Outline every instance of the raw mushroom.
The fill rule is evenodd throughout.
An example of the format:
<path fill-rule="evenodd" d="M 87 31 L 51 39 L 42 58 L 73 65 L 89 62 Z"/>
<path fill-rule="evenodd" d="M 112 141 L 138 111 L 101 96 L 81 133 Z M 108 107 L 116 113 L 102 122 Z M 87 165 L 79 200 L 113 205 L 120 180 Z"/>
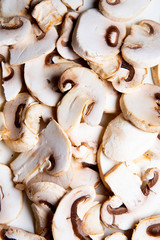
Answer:
<path fill-rule="evenodd" d="M 73 49 L 77 54 L 83 58 L 88 61 L 92 61 L 96 62 L 96 60 L 103 60 L 107 58 L 115 56 L 119 53 L 121 44 L 124 37 L 125 37 L 126 31 L 125 25 L 122 23 L 114 22 L 106 18 L 96 9 L 89 9 L 81 14 L 77 21 L 73 34 L 72 39 L 72 45 Z"/>
<path fill-rule="evenodd" d="M 157 65 L 151 68 L 152 77 L 154 84 L 160 86 L 160 64 Z"/>
<path fill-rule="evenodd" d="M 73 10 L 77 11 L 84 5 L 84 1 L 86 0 L 62 0 L 63 3 L 69 8 Z"/>
<path fill-rule="evenodd" d="M 82 67 L 74 67 L 65 71 L 61 76 L 59 83 L 59 89 L 63 92 L 70 90 L 62 99 L 58 106 L 57 115 L 58 121 L 63 128 L 67 131 L 70 128 L 74 126 L 79 123 L 82 117 L 86 123 L 92 126 L 95 126 L 99 124 L 104 110 L 105 105 L 106 93 L 103 84 L 96 74 L 92 71 L 86 68 Z"/>
<path fill-rule="evenodd" d="M 4 17 L 10 17 L 19 15 L 24 13 L 25 9 L 28 8 L 29 4 L 32 1 L 30 0 L 11 0 L 13 1 L 7 0 L 2 0 L 1 3 L 1 8 L 0 15 L 2 15 Z"/>
<path fill-rule="evenodd" d="M 5 135 L 6 127 L 6 126 L 3 112 L 0 112 L 0 142 L 2 140 L 3 136 L 4 133 Z"/>
<path fill-rule="evenodd" d="M 138 1 L 132 0 L 100 0 L 99 3 L 99 8 L 102 13 L 105 17 L 109 18 L 115 21 L 127 21 L 133 18 L 146 8 L 151 1 L 152 0 L 140 0 L 142 1 L 136 0 Z"/>
<path fill-rule="evenodd" d="M 20 191 L 15 188 L 12 179 L 12 173 L 9 167 L 5 165 L 0 163 L 0 223 L 6 224 L 14 220 L 20 213 L 21 212 L 23 203 L 22 192 Z"/>
<path fill-rule="evenodd" d="M 135 91 L 129 94 L 123 94 L 120 100 L 120 103 L 121 109 L 126 120 L 127 119 L 128 120 L 138 128 L 143 130 L 144 131 L 149 132 L 156 133 L 160 132 L 160 87 L 152 84 L 144 84 L 138 87 L 137 87 Z"/>
<path fill-rule="evenodd" d="M 158 40 L 160 36 L 160 24 L 157 22 L 150 20 L 143 20 L 138 24 L 140 25 L 134 25 L 134 23 L 131 27 L 131 31 L 130 35 L 128 35 L 124 41 L 122 48 L 122 55 L 126 62 L 136 67 L 146 68 L 148 67 L 152 67 L 160 63 L 160 44 Z"/>
<path fill-rule="evenodd" d="M 79 58 L 79 57 L 73 50 L 71 46 L 71 39 L 75 23 L 76 20 L 78 16 L 78 13 L 74 12 L 70 12 L 65 15 L 65 19 L 64 19 L 61 31 L 61 34 L 56 44 L 57 50 L 58 52 L 63 58 L 71 60 L 75 60 Z"/>
<path fill-rule="evenodd" d="M 106 237 L 104 240 L 127 240 L 128 239 L 127 236 L 120 232 L 116 232 Z"/>
<path fill-rule="evenodd" d="M 158 162 L 156 161 L 160 159 L 160 135 L 159 133 L 154 144 L 151 148 L 152 149 L 150 149 L 144 154 L 146 157 L 151 159 L 151 161 L 156 160 L 154 161 L 158 163 L 159 161 Z M 158 166 L 157 166 L 158 168 L 160 167 Z"/>

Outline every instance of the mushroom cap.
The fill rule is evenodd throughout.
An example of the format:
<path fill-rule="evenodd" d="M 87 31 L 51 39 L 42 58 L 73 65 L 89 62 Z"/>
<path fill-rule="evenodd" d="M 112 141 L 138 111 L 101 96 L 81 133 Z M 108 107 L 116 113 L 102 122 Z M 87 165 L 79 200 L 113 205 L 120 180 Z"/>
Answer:
<path fill-rule="evenodd" d="M 99 3 L 99 8 L 102 13 L 105 17 L 109 18 L 115 21 L 127 21 L 137 15 L 146 8 L 151 1 L 152 0 L 140 0 L 142 1 L 136 0 L 138 1 L 132 0 L 100 0 Z"/>
<path fill-rule="evenodd" d="M 122 48 L 122 55 L 126 62 L 136 67 L 144 68 L 151 67 L 155 66 L 155 65 L 159 64 L 160 60 L 160 44 L 158 38 L 159 40 L 160 32 L 160 24 L 157 22 L 150 20 L 141 20 L 138 26 L 133 24 L 131 27 L 131 33 L 125 39 Z"/>
<path fill-rule="evenodd" d="M 120 106 L 124 116 L 129 121 L 138 128 L 143 130 L 144 131 L 149 132 L 156 133 L 160 132 L 160 87 L 152 84 L 144 84 L 138 87 L 137 87 L 135 91 L 129 94 L 123 94 L 121 97 L 120 102 Z"/>
<path fill-rule="evenodd" d="M 78 11 L 84 4 L 84 0 L 62 0 L 63 3 L 69 8 L 73 10 Z"/>
<path fill-rule="evenodd" d="M 81 14 L 77 21 L 73 34 L 72 39 L 72 46 L 74 51 L 80 56 L 86 60 L 91 61 L 96 61 L 96 59 L 101 60 L 117 55 L 123 39 L 125 37 L 126 31 L 125 25 L 122 23 L 114 22 L 106 18 L 96 9 L 89 9 Z"/>
<path fill-rule="evenodd" d="M 152 77 L 154 84 L 160 86 L 160 64 L 157 65 L 151 68 Z"/>

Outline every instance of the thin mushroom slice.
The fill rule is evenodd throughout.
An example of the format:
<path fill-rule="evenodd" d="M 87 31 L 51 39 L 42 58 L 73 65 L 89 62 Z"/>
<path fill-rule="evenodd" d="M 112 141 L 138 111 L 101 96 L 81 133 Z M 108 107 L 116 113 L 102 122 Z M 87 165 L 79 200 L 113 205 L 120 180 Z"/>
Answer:
<path fill-rule="evenodd" d="M 4 133 L 5 135 L 6 127 L 5 120 L 3 112 L 0 112 L 0 139 L 1 141 Z"/>
<path fill-rule="evenodd" d="M 105 92 L 106 90 L 106 102 L 104 112 L 107 113 L 118 113 L 120 112 L 120 108 L 119 104 L 120 94 L 113 88 L 112 83 L 111 83 L 107 81 L 103 81 Z"/>
<path fill-rule="evenodd" d="M 63 3 L 69 8 L 73 10 L 77 11 L 84 5 L 84 1 L 86 0 L 62 0 Z"/>
<path fill-rule="evenodd" d="M 63 128 L 67 130 L 76 125 L 80 123 L 82 116 L 86 123 L 92 126 L 98 125 L 102 117 L 105 105 L 106 93 L 102 82 L 94 72 L 86 68 L 82 67 L 74 67 L 65 71 L 61 76 L 59 83 L 59 89 L 63 92 L 70 90 L 62 99 L 58 106 L 57 115 L 58 121 Z"/>
<path fill-rule="evenodd" d="M 73 34 L 72 39 L 72 45 L 73 49 L 77 54 L 83 58 L 88 61 L 91 61 L 102 60 L 106 58 L 112 57 L 118 54 L 122 41 L 125 36 L 126 32 L 125 25 L 122 23 L 114 22 L 106 18 L 96 9 L 89 9 L 81 14 L 77 21 Z"/>
<path fill-rule="evenodd" d="M 132 93 L 128 94 L 123 94 L 120 100 L 120 103 L 121 109 L 125 118 L 138 128 L 143 130 L 143 131 L 155 133 L 160 131 L 160 87 L 152 84 L 144 84 L 139 87 Z"/>
<path fill-rule="evenodd" d="M 10 17 L 20 15 L 24 13 L 26 9 L 27 8 L 28 8 L 31 1 L 32 0 L 11 0 L 13 1 L 7 0 L 2 0 L 1 2 L 1 6 L 0 15 L 2 15 L 4 17 Z"/>
<path fill-rule="evenodd" d="M 128 239 L 126 235 L 120 232 L 117 232 L 113 233 L 105 238 L 104 240 L 127 240 Z"/>
<path fill-rule="evenodd" d="M 160 64 L 157 65 L 151 68 L 152 77 L 154 84 L 160 86 Z"/>
<path fill-rule="evenodd" d="M 157 22 L 150 20 L 143 20 L 138 24 L 140 25 L 132 25 L 131 28 L 131 33 L 125 39 L 122 48 L 122 55 L 126 62 L 136 67 L 144 68 L 151 67 L 155 66 L 155 65 L 159 64 L 160 60 L 160 45 L 159 41 L 156 40 L 159 39 L 160 33 L 160 24 Z"/>
<path fill-rule="evenodd" d="M 127 21 L 133 18 L 137 15 L 147 7 L 151 1 L 152 0 L 143 0 L 139 1 L 131 0 L 123 0 L 125 1 L 117 0 L 100 0 L 99 4 L 99 8 L 102 13 L 105 17 L 109 18 L 115 21 Z"/>
<path fill-rule="evenodd" d="M 3 164 L 0 164 L 0 223 L 7 224 L 5 223 L 9 223 L 12 221 L 17 218 L 17 217 L 20 213 L 21 212 L 23 203 L 22 192 L 16 189 L 14 186 L 12 179 L 12 173 L 9 167 Z"/>
<path fill-rule="evenodd" d="M 150 149 L 143 155 L 145 156 L 150 159 L 151 159 L 152 162 L 154 160 L 158 163 L 159 161 L 158 162 L 155 160 L 158 160 L 160 159 L 160 134 L 158 134 L 157 138 L 154 144 L 151 148 L 152 149 Z"/>

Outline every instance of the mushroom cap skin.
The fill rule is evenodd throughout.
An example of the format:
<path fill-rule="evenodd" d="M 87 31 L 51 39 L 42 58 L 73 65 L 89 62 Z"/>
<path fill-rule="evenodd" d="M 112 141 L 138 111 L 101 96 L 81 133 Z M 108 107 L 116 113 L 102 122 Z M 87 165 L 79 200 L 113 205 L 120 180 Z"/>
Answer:
<path fill-rule="evenodd" d="M 0 163 L 0 222 L 4 224 L 10 223 L 12 221 L 19 215 L 22 209 L 23 201 L 23 199 L 22 192 L 20 191 L 15 188 L 12 179 L 12 173 L 9 167 L 5 165 Z"/>
<path fill-rule="evenodd" d="M 72 45 L 73 49 L 77 54 L 83 58 L 88 61 L 96 61 L 96 59 L 101 60 L 117 55 L 119 53 L 121 44 L 124 37 L 125 37 L 126 31 L 125 25 L 122 23 L 114 22 L 104 17 L 98 10 L 94 9 L 89 9 L 81 14 L 77 21 L 72 37 Z"/>
<path fill-rule="evenodd" d="M 160 63 L 160 44 L 158 38 L 159 40 L 160 34 L 160 24 L 157 22 L 150 20 L 141 20 L 138 25 L 134 25 L 134 23 L 131 27 L 131 34 L 126 37 L 122 46 L 122 55 L 125 61 L 132 65 L 136 67 L 143 68 L 152 67 Z"/>
<path fill-rule="evenodd" d="M 120 102 L 120 106 L 124 116 L 124 118 L 128 120 L 134 125 L 138 128 L 144 131 L 153 133 L 160 132 L 160 87 L 152 84 L 144 84 L 138 87 L 137 87 L 135 91 L 129 94 L 123 94 L 121 97 Z"/>
<path fill-rule="evenodd" d="M 104 240 L 128 240 L 127 235 L 126 237 L 123 233 L 119 232 L 116 232 L 106 237 Z"/>
<path fill-rule="evenodd" d="M 151 1 L 152 0 L 143 0 L 139 1 L 131 0 L 100 0 L 99 3 L 99 9 L 105 17 L 109 18 L 115 21 L 127 21 L 139 14 L 142 11 L 148 6 Z"/>
<path fill-rule="evenodd" d="M 160 64 L 157 65 L 151 68 L 152 77 L 154 84 L 160 86 Z"/>
<path fill-rule="evenodd" d="M 73 10 L 78 11 L 84 4 L 84 0 L 62 0 L 63 3 L 69 8 Z"/>
<path fill-rule="evenodd" d="M 106 97 L 106 93 L 102 82 L 96 74 L 92 71 L 86 68 L 82 67 L 74 67 L 65 71 L 61 76 L 59 83 L 59 89 L 63 92 L 70 90 L 62 99 L 58 105 L 57 114 L 58 121 L 62 127 L 66 130 L 77 124 L 79 124 L 82 117 L 86 123 L 92 126 L 95 126 L 99 124 L 104 110 Z"/>

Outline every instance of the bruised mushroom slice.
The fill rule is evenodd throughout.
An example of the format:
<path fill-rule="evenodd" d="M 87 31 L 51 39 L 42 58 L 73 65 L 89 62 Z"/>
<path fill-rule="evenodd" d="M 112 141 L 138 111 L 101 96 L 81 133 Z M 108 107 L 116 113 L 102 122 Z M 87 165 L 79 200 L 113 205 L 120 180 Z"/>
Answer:
<path fill-rule="evenodd" d="M 115 21 L 127 21 L 133 18 L 137 15 L 147 7 L 151 1 L 152 0 L 143 0 L 139 1 L 131 0 L 109 0 L 100 0 L 99 4 L 99 8 L 102 13 L 105 17 L 109 18 Z"/>
<path fill-rule="evenodd" d="M 25 9 L 29 7 L 29 2 L 30 4 L 31 0 L 11 0 L 13 1 L 7 0 L 2 0 L 1 3 L 1 9 L 0 14 L 4 17 L 10 17 L 19 15 L 24 13 Z"/>
<path fill-rule="evenodd" d="M 125 36 L 126 32 L 125 25 L 122 23 L 114 22 L 106 18 L 96 9 L 89 9 L 81 14 L 77 21 L 73 34 L 72 39 L 72 46 L 74 51 L 80 56 L 86 60 L 89 61 L 103 60 L 107 58 L 115 56 L 119 53 L 119 49 L 121 45 L 122 41 Z"/>
<path fill-rule="evenodd" d="M 143 130 L 143 131 L 155 133 L 153 132 L 160 132 L 160 87 L 152 84 L 144 84 L 139 87 L 137 87 L 135 91 L 129 94 L 123 94 L 120 100 L 120 103 L 121 109 L 125 118 L 138 128 Z"/>
<path fill-rule="evenodd" d="M 63 3 L 69 8 L 73 10 L 78 11 L 84 4 L 84 0 L 62 0 Z"/>
<path fill-rule="evenodd" d="M 120 232 L 117 232 L 113 233 L 105 238 L 104 240 L 127 240 L 128 239 L 127 236 Z"/>
<path fill-rule="evenodd" d="M 55 1 L 49 0 L 45 0 L 47 1 L 42 1 L 35 6 L 32 12 L 32 15 L 36 20 L 41 29 L 45 32 L 47 32 L 49 28 L 55 26 L 53 25 L 58 25 L 62 23 L 63 17 L 67 11 L 67 9 L 65 5 L 59 0 L 53 0 Z"/>
<path fill-rule="evenodd" d="M 16 189 L 14 186 L 12 179 L 12 173 L 9 167 L 3 164 L 0 164 L 0 222 L 4 224 L 8 223 L 14 220 L 20 213 L 22 209 L 23 200 L 22 196 L 22 192 Z"/>
<path fill-rule="evenodd" d="M 74 66 L 79 66 L 79 65 L 73 62 L 66 62 L 54 64 L 50 64 L 50 58 L 52 57 L 52 53 L 48 54 L 46 54 L 34 59 L 29 61 L 25 64 L 24 73 L 25 82 L 27 86 L 27 87 L 32 94 L 32 96 L 36 97 L 38 100 L 46 105 L 51 106 L 56 106 L 56 105 L 62 96 L 62 94 L 58 92 L 57 93 L 58 87 L 58 81 L 61 75 L 65 70 Z"/>
<path fill-rule="evenodd" d="M 52 120 L 47 126 L 41 133 L 37 145 L 29 151 L 25 153 L 21 153 L 11 164 L 11 168 L 15 176 L 13 180 L 16 184 L 18 188 L 24 189 L 26 183 L 34 176 L 43 169 L 45 171 L 50 175 L 58 176 L 62 175 L 69 169 L 71 157 L 71 145 L 69 140 L 66 134 L 60 126 L 55 120 Z"/>
<path fill-rule="evenodd" d="M 58 106 L 57 115 L 58 121 L 63 128 L 67 130 L 79 123 L 82 117 L 86 123 L 92 126 L 98 125 L 102 117 L 105 105 L 105 101 L 106 93 L 103 84 L 96 74 L 92 71 L 86 68 L 82 67 L 74 67 L 65 71 L 61 76 L 59 83 L 59 89 L 63 92 L 70 90 L 62 99 Z"/>
<path fill-rule="evenodd" d="M 87 212 L 88 210 L 92 205 L 95 198 L 95 191 L 93 187 L 89 186 L 81 186 L 77 188 L 76 188 L 65 195 L 60 202 L 57 208 L 53 218 L 52 227 L 53 238 L 56 239 L 67 239 L 74 240 L 75 238 L 80 239 L 91 239 L 88 235 L 83 232 L 82 225 L 82 218 L 79 216 L 82 211 Z"/>
<path fill-rule="evenodd" d="M 155 65 L 159 64 L 160 60 L 160 46 L 159 41 L 156 40 L 159 39 L 160 33 L 160 24 L 157 22 L 150 20 L 143 20 L 138 24 L 140 25 L 134 25 L 134 23 L 131 27 L 131 33 L 125 39 L 122 48 L 122 55 L 126 62 L 136 67 L 144 68 L 151 67 L 155 66 Z"/>
<path fill-rule="evenodd" d="M 71 60 L 75 60 L 80 57 L 72 50 L 71 44 L 71 40 L 72 34 L 74 28 L 75 22 L 78 16 L 78 13 L 74 12 L 70 12 L 65 15 L 65 19 L 64 19 L 61 31 L 61 34 L 56 44 L 57 50 L 58 52 L 63 58 Z"/>
<path fill-rule="evenodd" d="M 160 64 L 157 65 L 151 68 L 152 77 L 154 84 L 160 86 Z"/>

